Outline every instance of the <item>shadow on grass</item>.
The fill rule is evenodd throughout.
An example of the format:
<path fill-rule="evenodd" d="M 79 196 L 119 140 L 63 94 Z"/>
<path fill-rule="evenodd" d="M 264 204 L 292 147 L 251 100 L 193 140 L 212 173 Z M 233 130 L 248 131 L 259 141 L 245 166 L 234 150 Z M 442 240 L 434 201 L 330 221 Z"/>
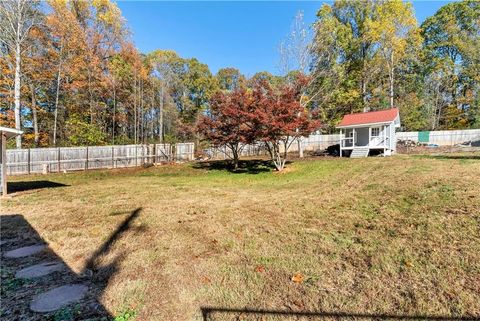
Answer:
<path fill-rule="evenodd" d="M 433 159 L 450 160 L 480 160 L 480 155 L 416 155 L 416 157 L 421 158 Z"/>
<path fill-rule="evenodd" d="M 142 209 L 143 208 L 137 208 L 129 214 L 127 218 L 113 231 L 109 237 L 92 255 L 92 256 L 87 259 L 83 273 L 88 269 L 95 269 L 99 266 L 97 262 L 98 260 L 110 252 L 112 245 L 127 231 L 131 228 L 131 224 L 139 215 Z"/>
<path fill-rule="evenodd" d="M 244 309 L 226 308 L 202 307 L 201 310 L 203 321 L 224 320 L 233 320 L 244 319 L 250 317 L 260 320 L 264 320 L 266 316 L 275 317 L 281 319 L 287 319 L 298 320 L 304 317 L 310 320 L 334 319 L 337 320 L 411 320 L 440 321 L 478 321 L 480 316 L 453 316 L 431 315 L 414 315 L 380 314 L 357 313 L 341 312 L 320 312 L 298 311 L 256 309 L 242 308 Z"/>
<path fill-rule="evenodd" d="M 24 246 L 34 244 L 43 244 L 47 243 L 22 215 L 0 215 L 2 270 L 2 287 L 1 291 L 2 311 L 0 311 L 0 318 L 7 320 L 18 320 L 27 318 L 34 320 L 78 320 L 74 315 L 81 315 L 83 320 L 113 320 L 114 316 L 100 303 L 103 294 L 113 276 L 119 271 L 121 262 L 127 255 L 121 251 L 115 251 L 113 257 L 107 254 L 113 253 L 115 243 L 123 237 L 128 231 L 143 231 L 140 227 L 132 227 L 133 221 L 139 217 L 142 208 L 138 208 L 132 211 L 125 212 L 126 216 L 103 243 L 98 247 L 86 261 L 85 267 L 79 274 L 70 269 L 60 256 L 50 249 L 25 258 L 3 258 L 4 252 Z M 38 294 L 58 286 L 66 284 L 83 284 L 88 286 L 88 291 L 85 297 L 80 302 L 67 305 L 57 311 L 45 313 L 33 313 L 29 307 L 31 300 Z M 26 287 L 13 275 L 21 268 L 46 261 L 51 262 L 61 262 L 66 267 L 64 271 L 59 271 L 47 276 L 35 278 L 25 281 L 30 285 Z M 6 285 L 19 283 L 16 287 Z M 22 300 L 14 299 L 18 295 Z"/>
<path fill-rule="evenodd" d="M 244 173 L 253 174 L 258 174 L 264 172 L 270 172 L 275 169 L 274 164 L 273 166 L 272 161 L 268 160 L 255 159 L 253 160 L 240 160 L 237 168 L 235 171 L 232 161 L 228 160 L 204 161 L 193 164 L 193 168 L 197 169 L 201 169 L 221 171 L 227 171 L 233 173 L 240 174 Z"/>
<path fill-rule="evenodd" d="M 34 181 L 12 182 L 8 182 L 7 185 L 7 189 L 8 193 L 20 192 L 32 190 L 50 188 L 65 187 L 70 186 L 65 184 L 44 180 L 40 180 L 38 181 Z"/>

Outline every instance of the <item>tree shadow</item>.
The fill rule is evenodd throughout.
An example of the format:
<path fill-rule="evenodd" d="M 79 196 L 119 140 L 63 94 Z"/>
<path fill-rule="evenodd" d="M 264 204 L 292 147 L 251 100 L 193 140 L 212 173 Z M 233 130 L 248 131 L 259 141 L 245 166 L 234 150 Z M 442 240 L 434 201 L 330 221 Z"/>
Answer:
<path fill-rule="evenodd" d="M 64 187 L 68 187 L 69 185 L 64 184 L 45 180 L 40 180 L 36 181 L 31 181 L 11 182 L 7 182 L 7 192 L 9 193 L 22 192 L 32 190 L 50 188 Z"/>
<path fill-rule="evenodd" d="M 203 321 L 224 320 L 266 320 L 266 317 L 274 317 L 278 320 L 297 320 L 301 318 L 306 318 L 310 320 L 360 320 L 400 320 L 411 321 L 415 320 L 436 321 L 478 321 L 480 316 L 454 316 L 432 315 L 411 315 L 389 314 L 352 313 L 339 311 L 331 312 L 322 312 L 277 310 L 244 308 L 240 309 L 232 308 L 210 307 L 202 307 L 201 310 Z M 255 319 L 247 318 L 248 316 Z"/>
<path fill-rule="evenodd" d="M 416 155 L 416 157 L 421 158 L 433 159 L 450 160 L 480 160 L 480 155 Z"/>
<path fill-rule="evenodd" d="M 29 245 L 38 244 L 46 244 L 46 242 L 22 215 L 0 215 L 2 267 L 1 297 L 2 307 L 0 318 L 12 320 L 23 319 L 35 320 L 58 319 L 58 313 L 62 313 L 60 317 L 63 320 L 77 320 L 76 314 L 81 315 L 82 319 L 103 320 L 111 320 L 114 316 L 99 302 L 110 280 L 118 272 L 119 267 L 125 256 L 122 252 L 118 253 L 111 259 L 107 260 L 106 255 L 112 252 L 115 243 L 126 233 L 132 229 L 132 223 L 139 215 L 143 208 L 138 208 L 128 213 L 127 217 L 118 225 L 105 242 L 100 245 L 86 261 L 85 267 L 80 273 L 76 273 L 68 267 L 61 257 L 50 249 L 45 250 L 34 255 L 21 258 L 7 258 L 3 257 L 4 252 Z M 80 302 L 71 304 L 55 312 L 45 313 L 36 313 L 31 311 L 29 307 L 31 299 L 37 294 L 67 284 L 83 284 L 88 286 L 88 291 L 86 295 Z M 62 263 L 66 268 L 62 271 L 57 271 L 42 277 L 25 280 L 15 278 L 15 271 L 40 263 L 53 261 Z M 70 315 L 74 317 L 65 319 L 62 317 Z M 101 264 L 104 259 L 107 263 Z M 135 229 L 141 231 L 141 227 Z"/>
<path fill-rule="evenodd" d="M 137 208 L 129 214 L 127 218 L 114 230 L 106 241 L 87 259 L 83 272 L 87 269 L 94 269 L 98 267 L 98 260 L 103 256 L 109 253 L 113 244 L 128 230 L 131 228 L 131 224 L 139 215 L 142 209 L 143 208 Z"/>
<path fill-rule="evenodd" d="M 194 163 L 193 168 L 197 169 L 201 169 L 215 171 L 226 171 L 237 174 L 241 174 L 245 173 L 250 174 L 257 174 L 265 172 L 270 172 L 276 168 L 274 166 L 270 160 L 254 159 L 250 160 L 240 160 L 237 169 L 235 170 L 231 160 L 226 160 L 204 161 Z"/>

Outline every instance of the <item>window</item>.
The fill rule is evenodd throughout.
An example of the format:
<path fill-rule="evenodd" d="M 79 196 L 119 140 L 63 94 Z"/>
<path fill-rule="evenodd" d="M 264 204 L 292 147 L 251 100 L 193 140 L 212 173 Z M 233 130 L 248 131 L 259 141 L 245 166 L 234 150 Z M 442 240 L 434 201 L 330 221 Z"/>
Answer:
<path fill-rule="evenodd" d="M 380 128 L 378 127 L 373 127 L 375 128 L 371 128 L 371 136 L 374 137 L 379 137 L 380 135 Z"/>

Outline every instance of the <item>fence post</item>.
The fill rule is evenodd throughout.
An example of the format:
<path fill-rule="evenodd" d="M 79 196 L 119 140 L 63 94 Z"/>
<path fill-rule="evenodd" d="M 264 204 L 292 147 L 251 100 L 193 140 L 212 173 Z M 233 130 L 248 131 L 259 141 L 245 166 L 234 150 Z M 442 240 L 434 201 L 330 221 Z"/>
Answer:
<path fill-rule="evenodd" d="M 58 149 L 58 161 L 57 159 L 58 167 L 58 171 L 60 174 L 61 167 L 60 163 L 61 164 L 60 156 L 61 152 L 60 147 Z"/>
<path fill-rule="evenodd" d="M 30 148 L 28 148 L 27 161 L 28 164 L 27 165 L 28 174 L 32 173 L 31 172 L 31 152 Z"/>
<path fill-rule="evenodd" d="M 135 145 L 135 166 L 138 166 L 138 162 L 137 147 L 139 146 L 135 144 L 134 147 Z"/>
<path fill-rule="evenodd" d="M 112 168 L 115 168 L 114 152 L 114 146 L 112 146 Z"/>
<path fill-rule="evenodd" d="M 86 157 L 85 170 L 88 170 L 88 164 L 89 150 L 87 145 L 86 148 Z"/>

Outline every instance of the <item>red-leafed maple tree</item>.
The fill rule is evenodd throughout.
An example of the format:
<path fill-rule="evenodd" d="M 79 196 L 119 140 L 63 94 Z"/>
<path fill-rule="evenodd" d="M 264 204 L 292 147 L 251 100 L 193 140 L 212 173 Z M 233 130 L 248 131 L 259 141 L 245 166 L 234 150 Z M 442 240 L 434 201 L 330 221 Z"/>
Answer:
<path fill-rule="evenodd" d="M 265 81 L 258 82 L 254 88 L 252 95 L 253 99 L 249 115 L 249 121 L 255 132 L 256 139 L 264 142 L 266 147 L 277 170 L 282 171 L 286 163 L 288 150 L 292 143 L 301 137 L 305 137 L 309 135 L 320 127 L 319 121 L 313 119 L 307 109 L 301 105 L 302 85 L 303 78 L 298 81 L 289 83 L 282 86 L 276 91 Z"/>
<path fill-rule="evenodd" d="M 214 95 L 210 101 L 210 109 L 208 113 L 200 118 L 198 125 L 198 131 L 216 147 L 227 147 L 232 153 L 232 155 L 227 155 L 233 159 L 234 170 L 238 168 L 239 155 L 246 144 L 253 143 L 255 139 L 255 132 L 248 121 L 253 117 L 250 115 L 252 99 L 251 94 L 242 87 L 231 92 L 226 93 L 220 92 Z"/>

